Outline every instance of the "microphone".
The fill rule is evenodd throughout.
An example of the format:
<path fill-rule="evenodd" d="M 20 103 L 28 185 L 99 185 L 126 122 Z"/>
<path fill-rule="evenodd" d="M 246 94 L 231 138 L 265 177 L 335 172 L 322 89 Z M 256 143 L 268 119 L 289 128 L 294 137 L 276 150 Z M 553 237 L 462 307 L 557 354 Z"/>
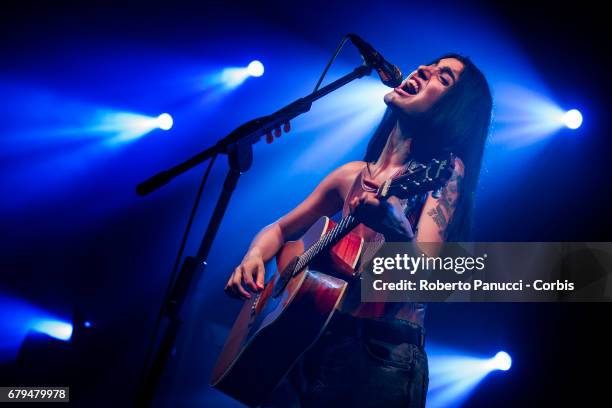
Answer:
<path fill-rule="evenodd" d="M 402 73 L 398 67 L 385 60 L 383 56 L 368 43 L 358 36 L 354 34 L 347 34 L 347 36 L 360 52 L 365 64 L 376 71 L 384 85 L 393 88 L 395 88 L 400 85 L 403 79 Z"/>

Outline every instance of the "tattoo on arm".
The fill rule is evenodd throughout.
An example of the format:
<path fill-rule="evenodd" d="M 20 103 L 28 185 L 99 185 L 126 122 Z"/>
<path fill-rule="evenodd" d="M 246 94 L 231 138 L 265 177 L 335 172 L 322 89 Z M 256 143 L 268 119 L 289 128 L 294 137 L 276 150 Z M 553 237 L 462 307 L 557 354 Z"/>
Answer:
<path fill-rule="evenodd" d="M 447 187 L 450 192 L 455 194 L 459 191 L 461 186 L 463 182 L 463 176 L 455 172 L 450 179 Z"/>
<path fill-rule="evenodd" d="M 447 220 L 445 215 L 444 214 L 440 205 L 438 204 L 435 209 L 434 207 L 428 211 L 428 215 L 431 216 L 435 223 L 437 224 L 441 231 L 446 228 L 447 224 Z"/>
<path fill-rule="evenodd" d="M 446 211 L 447 214 L 451 214 L 456 206 L 457 200 L 457 192 L 459 191 L 463 178 L 463 177 L 454 173 L 452 177 L 449 181 L 447 185 L 442 191 L 440 197 L 438 201 Z"/>
<path fill-rule="evenodd" d="M 448 193 L 448 191 L 446 188 L 442 190 L 440 197 L 438 200 L 439 204 L 443 207 L 448 215 L 452 210 L 454 205 L 454 201 L 452 196 L 451 198 Z"/>
<path fill-rule="evenodd" d="M 441 194 L 436 207 L 429 210 L 427 214 L 431 217 L 438 227 L 440 236 L 444 237 L 447 228 L 457 203 L 458 192 L 464 177 L 454 172 L 446 187 L 442 189 Z"/>

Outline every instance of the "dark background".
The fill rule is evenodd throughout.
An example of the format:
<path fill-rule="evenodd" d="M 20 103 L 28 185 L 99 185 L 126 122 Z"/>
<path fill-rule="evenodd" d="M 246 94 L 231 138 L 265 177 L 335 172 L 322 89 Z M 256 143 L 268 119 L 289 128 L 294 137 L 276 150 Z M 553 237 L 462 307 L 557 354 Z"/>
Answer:
<path fill-rule="evenodd" d="M 151 332 L 203 167 L 190 172 L 153 196 L 143 199 L 132 194 L 134 185 L 149 175 L 199 151 L 243 121 L 276 108 L 309 91 L 342 34 L 354 30 L 393 55 L 404 53 L 403 65 L 421 63 L 409 55 L 413 47 L 420 58 L 425 54 L 418 31 L 411 27 L 424 15 L 435 23 L 437 13 L 466 23 L 502 27 L 561 106 L 581 105 L 586 122 L 578 136 L 552 138 L 534 160 L 517 164 L 525 166 L 520 176 L 497 182 L 494 164 L 487 175 L 483 197 L 477 204 L 476 239 L 483 241 L 610 241 L 610 187 L 607 164 L 609 148 L 607 44 L 603 11 L 585 1 L 568 6 L 559 2 L 495 5 L 487 3 L 349 2 L 180 2 L 5 2 L 0 15 L 4 125 L 0 170 L 6 178 L 2 186 L 2 239 L 0 288 L 7 294 L 68 318 L 76 309 L 94 323 L 86 347 L 78 351 L 80 373 L 70 381 L 75 402 L 90 406 L 114 400 L 125 406 L 132 397 Z M 471 394 L 467 406 L 554 406 L 589 405 L 609 399 L 604 380 L 610 361 L 609 304 L 431 304 L 427 323 L 429 339 L 459 348 L 489 355 L 502 348 L 512 354 L 515 364 L 508 373 L 491 375 Z M 245 196 L 238 190 L 212 252 L 213 265 L 201 281 L 174 359 L 167 372 L 158 403 L 180 406 L 231 404 L 206 386 L 212 363 L 240 304 L 225 298 L 221 290 L 227 275 L 243 254 L 256 231 L 296 204 L 324 173 L 322 169 L 294 173 L 294 179 L 281 182 L 277 192 L 274 179 L 259 176 L 280 173 L 301 145 L 297 139 L 282 139 L 268 150 L 261 144 L 255 148 L 256 177 L 248 173 L 241 181 Z M 276 77 L 277 85 L 266 93 L 247 82 L 245 93 L 228 97 L 216 111 L 202 113 L 172 141 L 153 137 L 100 156 L 85 156 L 67 169 L 62 166 L 63 152 L 82 152 L 80 141 L 30 145 L 24 150 L 13 149 L 21 131 L 40 113 L 19 86 L 53 89 L 71 98 L 139 109 L 155 114 L 185 105 L 180 86 L 168 79 L 214 62 L 221 66 L 252 59 L 252 50 L 279 63 L 265 72 Z M 226 168 L 222 157 L 214 169 L 186 253 L 193 253 L 206 224 Z M 404 28 L 412 33 L 410 40 L 397 41 L 385 33 L 376 17 L 386 14 L 395 31 Z M 10 359 L 1 361 L 4 385 L 9 385 L 16 366 Z M 59 158 L 43 171 L 26 172 L 29 166 L 55 156 Z M 363 143 L 346 157 L 358 160 Z M 480 50 L 495 59 L 502 49 Z M 346 56 L 339 60 L 350 68 L 356 60 Z M 298 65 L 312 62 L 308 77 Z M 2 316 L 9 319 L 12 312 L 5 302 Z M 19 111 L 19 99 L 33 110 Z M 295 43 L 305 44 L 303 49 L 282 46 Z M 56 370 L 70 372 L 70 364 Z"/>

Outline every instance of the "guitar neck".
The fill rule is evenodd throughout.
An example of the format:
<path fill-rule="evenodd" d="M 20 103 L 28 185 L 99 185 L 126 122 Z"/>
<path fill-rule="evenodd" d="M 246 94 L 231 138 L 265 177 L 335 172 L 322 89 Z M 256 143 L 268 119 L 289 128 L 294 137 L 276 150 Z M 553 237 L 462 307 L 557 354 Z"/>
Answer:
<path fill-rule="evenodd" d="M 351 231 L 355 227 L 360 223 L 350 214 L 346 216 L 329 231 L 323 236 L 319 240 L 300 256 L 296 266 L 295 271 L 299 271 L 309 264 L 313 259 L 321 253 L 328 250 Z"/>
<path fill-rule="evenodd" d="M 395 179 L 389 179 L 382 184 L 376 192 L 376 196 L 380 198 L 386 198 L 390 196 L 395 196 L 401 199 L 407 199 L 421 193 L 435 190 L 442 187 L 451 177 L 454 167 L 454 161 L 451 153 L 447 159 L 440 160 L 433 158 L 427 166 L 420 163 L 410 167 L 407 173 Z M 360 223 L 351 215 L 345 217 L 306 251 L 300 256 L 293 273 L 296 274 L 306 266 L 317 256 L 322 252 L 329 249 Z"/>

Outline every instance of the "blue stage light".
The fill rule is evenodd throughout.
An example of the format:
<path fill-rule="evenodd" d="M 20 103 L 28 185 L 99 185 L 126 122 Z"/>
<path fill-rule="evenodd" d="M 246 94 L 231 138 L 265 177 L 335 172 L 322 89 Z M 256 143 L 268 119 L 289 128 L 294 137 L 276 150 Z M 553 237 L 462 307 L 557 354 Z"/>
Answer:
<path fill-rule="evenodd" d="M 0 364 L 5 362 L 14 360 L 23 341 L 30 331 L 36 331 L 61 340 L 66 341 L 70 339 L 72 335 L 72 324 L 62 316 L 55 315 L 39 307 L 24 300 L 13 297 L 0 291 Z"/>
<path fill-rule="evenodd" d="M 509 370 L 512 364 L 512 360 L 509 354 L 503 351 L 499 351 L 491 360 L 491 367 L 498 370 L 505 371 Z"/>
<path fill-rule="evenodd" d="M 563 124 L 570 129 L 576 129 L 580 127 L 582 123 L 583 119 L 582 114 L 577 109 L 573 109 L 568 111 L 563 115 Z"/>
<path fill-rule="evenodd" d="M 225 86 L 226 88 L 231 89 L 236 87 L 243 83 L 249 75 L 245 68 L 227 68 L 222 71 L 221 77 L 221 81 Z"/>
<path fill-rule="evenodd" d="M 167 112 L 155 117 L 125 112 L 102 111 L 94 121 L 89 125 L 78 130 L 82 133 L 87 133 L 103 137 L 109 145 L 117 145 L 138 139 L 156 129 L 169 130 L 173 125 L 173 118 Z"/>
<path fill-rule="evenodd" d="M 565 126 L 564 119 L 565 111 L 552 100 L 543 94 L 522 87 L 505 85 L 507 86 L 498 86 L 496 97 L 496 111 L 494 115 L 495 125 L 492 140 L 495 144 L 499 143 L 507 147 L 516 148 L 530 146 L 546 139 Z"/>
<path fill-rule="evenodd" d="M 264 73 L 264 68 L 263 64 L 259 61 L 257 60 L 253 60 L 247 67 L 247 71 L 250 76 L 255 77 L 259 77 L 263 75 Z"/>
<path fill-rule="evenodd" d="M 73 328 L 72 324 L 63 321 L 55 320 L 42 319 L 37 321 L 32 325 L 32 329 L 39 332 L 44 333 L 54 338 L 65 341 L 69 341 L 72 336 Z"/>
<path fill-rule="evenodd" d="M 173 124 L 173 120 L 172 116 L 167 113 L 162 113 L 164 114 L 160 114 L 157 118 L 157 127 L 158 127 L 163 130 L 168 130 L 172 128 Z"/>
<path fill-rule="evenodd" d="M 259 77 L 263 75 L 264 71 L 264 66 L 260 61 L 255 60 L 245 67 L 232 67 L 224 69 L 219 77 L 220 81 L 225 87 L 227 89 L 231 89 L 236 87 L 243 83 L 248 77 Z"/>
<path fill-rule="evenodd" d="M 450 408 L 462 406 L 479 384 L 490 373 L 497 370 L 506 371 L 510 369 L 512 361 L 508 353 L 501 351 L 492 357 L 486 357 L 474 355 L 457 350 L 449 349 L 430 344 L 428 348 L 429 362 L 429 373 L 430 379 L 427 400 L 429 408 Z"/>

